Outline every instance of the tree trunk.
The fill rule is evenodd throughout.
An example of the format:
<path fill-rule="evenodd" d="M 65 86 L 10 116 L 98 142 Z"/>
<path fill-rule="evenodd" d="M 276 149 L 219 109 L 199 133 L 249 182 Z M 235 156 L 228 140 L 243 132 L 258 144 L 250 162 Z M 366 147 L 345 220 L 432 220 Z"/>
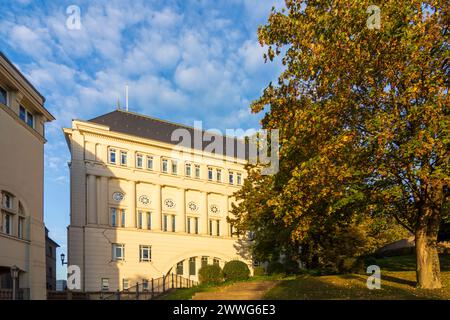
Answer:
<path fill-rule="evenodd" d="M 442 288 L 440 277 L 440 269 L 438 253 L 436 248 L 437 236 L 437 232 L 435 237 L 428 233 L 426 227 L 421 227 L 416 231 L 415 240 L 416 247 L 417 273 L 418 288 L 429 289 L 437 289 Z"/>

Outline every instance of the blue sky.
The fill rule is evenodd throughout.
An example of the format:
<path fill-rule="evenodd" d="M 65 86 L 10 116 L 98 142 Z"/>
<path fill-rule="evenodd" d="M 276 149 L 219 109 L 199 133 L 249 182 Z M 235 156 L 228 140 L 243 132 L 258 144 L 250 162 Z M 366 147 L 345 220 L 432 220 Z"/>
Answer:
<path fill-rule="evenodd" d="M 116 1 L 82 1 L 10 0 L 0 2 L 0 48 L 17 66 L 46 98 L 46 107 L 58 119 L 47 126 L 47 143 L 45 149 L 45 222 L 52 238 L 61 245 L 58 254 L 66 251 L 66 228 L 69 223 L 69 179 L 67 163 L 70 157 L 61 128 L 70 126 L 72 119 L 89 119 L 115 109 L 118 98 L 124 106 L 124 86 L 128 82 L 130 93 L 130 110 L 165 119 L 190 125 L 196 120 L 202 120 L 204 128 L 233 129 L 257 128 L 261 115 L 252 115 L 249 108 L 250 102 L 258 97 L 269 82 L 275 80 L 281 69 L 279 62 L 265 64 L 262 56 L 264 51 L 257 41 L 257 27 L 266 21 L 272 6 L 282 7 L 282 0 L 252 0 Z M 81 30 L 68 30 L 66 8 L 76 4 L 81 10 Z M 58 264 L 58 278 L 65 278 L 65 270 Z"/>

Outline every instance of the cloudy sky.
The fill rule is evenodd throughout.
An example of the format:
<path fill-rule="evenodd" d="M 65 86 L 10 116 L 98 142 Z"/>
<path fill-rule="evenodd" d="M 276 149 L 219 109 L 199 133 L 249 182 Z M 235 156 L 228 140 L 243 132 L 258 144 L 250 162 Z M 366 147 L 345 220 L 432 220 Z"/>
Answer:
<path fill-rule="evenodd" d="M 196 120 L 202 120 L 204 128 L 233 129 L 257 128 L 260 116 L 249 113 L 249 103 L 258 97 L 269 82 L 274 80 L 281 69 L 280 62 L 265 64 L 262 56 L 264 51 L 257 42 L 257 27 L 266 21 L 272 6 L 281 7 L 281 0 L 216 0 L 116 1 L 112 0 L 92 1 L 9 0 L 0 2 L 0 48 L 30 80 L 46 98 L 46 108 L 58 119 L 47 126 L 47 143 L 45 151 L 45 221 L 52 237 L 62 246 L 58 253 L 66 251 L 66 228 L 69 223 L 69 180 L 67 163 L 70 157 L 61 128 L 70 126 L 72 119 L 88 119 L 114 110 L 119 98 L 124 106 L 124 87 L 127 82 L 130 88 L 130 110 L 159 118 L 191 125 Z M 81 29 L 69 30 L 67 8 L 72 5 L 79 6 L 81 13 Z M 65 270 L 58 266 L 58 278 L 65 277 Z"/>

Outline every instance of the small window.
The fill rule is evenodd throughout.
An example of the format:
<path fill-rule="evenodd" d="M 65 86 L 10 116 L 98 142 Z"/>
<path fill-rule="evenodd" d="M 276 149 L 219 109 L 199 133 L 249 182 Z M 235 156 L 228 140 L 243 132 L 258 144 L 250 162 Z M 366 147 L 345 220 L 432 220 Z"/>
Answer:
<path fill-rule="evenodd" d="M 149 212 L 146 213 L 147 229 L 150 230 L 152 229 L 152 220 L 151 213 Z"/>
<path fill-rule="evenodd" d="M 163 215 L 163 231 L 166 231 L 167 233 L 168 229 L 168 215 Z"/>
<path fill-rule="evenodd" d="M 4 221 L 3 223 L 4 233 L 9 234 L 7 235 L 12 235 L 12 215 L 8 214 L 4 214 Z"/>
<path fill-rule="evenodd" d="M 125 210 L 122 209 L 121 212 L 121 226 L 123 229 L 126 225 L 126 215 Z"/>
<path fill-rule="evenodd" d="M 151 246 L 143 245 L 141 245 L 140 248 L 140 262 L 150 262 L 151 260 Z"/>
<path fill-rule="evenodd" d="M 22 121 L 26 122 L 26 109 L 22 106 L 20 106 L 19 109 L 19 117 Z"/>
<path fill-rule="evenodd" d="M 23 217 L 19 217 L 18 222 L 18 237 L 22 239 L 24 238 L 24 229 L 25 219 Z"/>
<path fill-rule="evenodd" d="M 237 173 L 237 183 L 238 185 L 242 185 L 242 174 L 241 173 Z"/>
<path fill-rule="evenodd" d="M 199 218 L 195 218 L 194 221 L 195 219 L 195 234 L 198 234 L 199 232 Z"/>
<path fill-rule="evenodd" d="M 0 103 L 5 104 L 3 105 L 8 105 L 8 94 L 6 90 L 4 88 L 0 87 Z"/>
<path fill-rule="evenodd" d="M 126 166 L 127 164 L 127 152 L 123 151 L 121 151 L 120 154 L 120 163 L 122 166 Z"/>
<path fill-rule="evenodd" d="M 213 261 L 213 265 L 215 265 L 219 266 L 220 262 L 221 261 L 217 258 L 214 258 Z"/>
<path fill-rule="evenodd" d="M 176 218 L 173 214 L 172 219 L 172 232 L 175 232 L 176 230 Z"/>
<path fill-rule="evenodd" d="M 114 149 L 109 149 L 109 162 L 113 164 L 116 164 L 116 150 Z"/>
<path fill-rule="evenodd" d="M 143 168 L 143 156 L 140 154 L 139 153 L 136 157 L 136 167 L 139 168 Z"/>
<path fill-rule="evenodd" d="M 208 168 L 208 180 L 212 181 L 213 179 L 213 170 L 212 168 Z"/>
<path fill-rule="evenodd" d="M 3 193 L 3 206 L 8 209 L 13 209 L 13 196 L 7 193 Z"/>
<path fill-rule="evenodd" d="M 234 184 L 234 176 L 233 172 L 229 172 L 229 184 Z"/>
<path fill-rule="evenodd" d="M 212 236 L 213 234 L 213 220 L 209 220 L 209 235 Z"/>
<path fill-rule="evenodd" d="M 200 167 L 199 165 L 195 165 L 195 178 L 199 179 L 200 177 Z"/>
<path fill-rule="evenodd" d="M 185 175 L 189 177 L 191 176 L 191 164 L 187 163 L 185 165 Z"/>
<path fill-rule="evenodd" d="M 177 162 L 173 160 L 172 161 L 172 174 L 177 174 Z"/>
<path fill-rule="evenodd" d="M 220 220 L 216 220 L 216 236 L 220 236 Z"/>
<path fill-rule="evenodd" d="M 149 289 L 148 281 L 147 279 L 143 279 L 142 282 L 142 288 L 144 291 L 148 291 Z"/>
<path fill-rule="evenodd" d="M 111 215 L 111 225 L 112 227 L 116 227 L 117 225 L 117 210 L 116 208 L 112 208 L 110 209 Z"/>
<path fill-rule="evenodd" d="M 109 291 L 109 278 L 102 278 L 101 281 L 101 290 L 104 291 Z"/>
<path fill-rule="evenodd" d="M 221 182 L 222 178 L 222 173 L 220 169 L 217 169 L 216 174 L 216 176 L 217 182 Z"/>
<path fill-rule="evenodd" d="M 124 251 L 124 245 L 122 244 L 112 244 L 112 257 L 113 261 L 123 261 L 125 252 Z"/>
<path fill-rule="evenodd" d="M 187 219 L 187 233 L 190 234 L 191 232 L 191 220 L 192 220 L 189 216 Z"/>
<path fill-rule="evenodd" d="M 181 262 L 179 262 L 177 263 L 176 274 L 179 275 L 183 275 L 184 273 L 184 265 L 182 260 Z"/>
<path fill-rule="evenodd" d="M 153 170 L 153 157 L 151 156 L 147 156 L 147 169 L 149 170 Z"/>
<path fill-rule="evenodd" d="M 208 258 L 207 256 L 203 256 L 201 259 L 201 266 L 203 267 L 207 265 L 208 263 Z"/>
<path fill-rule="evenodd" d="M 32 128 L 34 128 L 34 116 L 29 112 L 27 112 L 27 121 L 26 121 L 28 126 Z"/>
<path fill-rule="evenodd" d="M 168 172 L 168 161 L 167 159 L 163 159 L 162 162 L 162 171 L 166 173 Z"/>
<path fill-rule="evenodd" d="M 195 257 L 191 257 L 189 260 L 189 275 L 195 276 L 196 274 L 196 259 Z"/>
<path fill-rule="evenodd" d="M 128 290 L 129 288 L 129 280 L 127 279 L 123 279 L 123 290 Z"/>
<path fill-rule="evenodd" d="M 140 211 L 138 212 L 137 223 L 137 227 L 138 229 L 142 229 L 143 227 L 143 219 L 142 212 Z"/>

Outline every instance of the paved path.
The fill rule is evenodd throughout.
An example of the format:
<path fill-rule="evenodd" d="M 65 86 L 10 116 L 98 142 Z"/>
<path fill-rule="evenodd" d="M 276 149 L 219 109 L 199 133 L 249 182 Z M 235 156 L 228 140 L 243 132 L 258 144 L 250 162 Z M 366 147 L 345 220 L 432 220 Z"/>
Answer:
<path fill-rule="evenodd" d="M 262 299 L 265 293 L 275 286 L 277 283 L 277 281 L 255 281 L 253 282 L 242 282 L 233 284 L 229 286 L 219 288 L 219 291 L 211 292 L 201 292 L 197 293 L 193 296 L 192 300 L 257 300 Z"/>

